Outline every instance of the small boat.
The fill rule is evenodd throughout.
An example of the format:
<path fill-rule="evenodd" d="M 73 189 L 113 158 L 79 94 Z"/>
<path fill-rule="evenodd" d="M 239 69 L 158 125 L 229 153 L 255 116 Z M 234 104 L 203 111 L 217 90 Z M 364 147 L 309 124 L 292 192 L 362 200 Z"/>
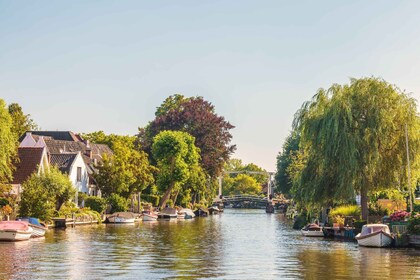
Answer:
<path fill-rule="evenodd" d="M 175 208 L 167 207 L 163 209 L 162 208 L 162 212 L 161 210 L 158 215 L 158 219 L 177 219 L 177 212 Z"/>
<path fill-rule="evenodd" d="M 191 209 L 185 208 L 182 209 L 178 211 L 178 215 L 177 218 L 180 219 L 191 219 L 196 216 L 195 215 L 194 213 Z"/>
<path fill-rule="evenodd" d="M 145 221 L 156 221 L 158 218 L 158 213 L 153 211 L 147 210 L 148 211 L 143 211 L 142 214 L 142 220 Z"/>
<path fill-rule="evenodd" d="M 44 237 L 46 232 L 48 229 L 45 224 L 41 223 L 37 218 L 32 217 L 26 218 L 26 217 L 24 218 L 20 218 L 17 220 L 21 221 L 28 222 L 29 225 L 33 230 L 31 237 L 31 238 Z"/>
<path fill-rule="evenodd" d="M 218 207 L 216 206 L 212 206 L 208 208 L 208 211 L 210 215 L 214 215 L 219 214 L 220 211 Z"/>
<path fill-rule="evenodd" d="M 374 247 L 386 247 L 391 245 L 393 238 L 391 234 L 388 226 L 384 224 L 367 224 L 362 227 L 362 231 L 355 237 L 358 242 L 359 246 Z"/>
<path fill-rule="evenodd" d="M 33 231 L 32 227 L 30 227 L 28 223 L 23 221 L 4 221 L 0 222 L 0 240 L 5 241 L 19 241 L 28 240 L 31 236 Z"/>
<path fill-rule="evenodd" d="M 134 213 L 128 212 L 117 212 L 108 217 L 108 221 L 111 223 L 134 223 L 135 221 L 136 215 L 135 217 Z"/>
<path fill-rule="evenodd" d="M 195 216 L 198 217 L 207 217 L 209 214 L 209 210 L 208 212 L 207 208 L 201 207 L 200 208 L 194 211 Z"/>
<path fill-rule="evenodd" d="M 300 230 L 303 236 L 312 237 L 324 237 L 324 234 L 322 229 L 323 228 L 318 225 L 313 223 L 311 224 L 309 224 Z"/>

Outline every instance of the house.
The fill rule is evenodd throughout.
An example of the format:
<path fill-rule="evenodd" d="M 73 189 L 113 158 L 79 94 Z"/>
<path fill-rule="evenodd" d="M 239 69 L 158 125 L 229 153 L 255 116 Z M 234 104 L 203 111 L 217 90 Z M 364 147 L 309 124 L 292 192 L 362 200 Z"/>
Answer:
<path fill-rule="evenodd" d="M 12 195 L 16 195 L 19 202 L 22 189 L 22 185 L 33 173 L 40 174 L 44 172 L 49 169 L 49 162 L 46 147 L 18 147 L 18 160 L 15 165 L 15 169 L 13 173 L 13 179 L 11 183 L 12 187 L 10 194 Z"/>
<path fill-rule="evenodd" d="M 81 136 L 68 131 L 30 131 L 21 137 L 20 147 L 46 147 L 50 161 L 59 166 L 60 170 L 64 173 L 68 174 L 76 190 L 94 196 L 102 196 L 93 176 L 96 171 L 96 165 L 101 162 L 104 154 L 111 155 L 113 154 L 112 150 L 106 145 L 102 144 L 95 144 L 83 139 Z"/>
<path fill-rule="evenodd" d="M 79 151 L 74 153 L 68 153 L 50 154 L 50 166 L 57 166 L 61 172 L 68 175 L 70 180 L 77 191 L 75 201 L 77 201 L 78 192 L 89 193 L 89 177 L 86 165 Z"/>

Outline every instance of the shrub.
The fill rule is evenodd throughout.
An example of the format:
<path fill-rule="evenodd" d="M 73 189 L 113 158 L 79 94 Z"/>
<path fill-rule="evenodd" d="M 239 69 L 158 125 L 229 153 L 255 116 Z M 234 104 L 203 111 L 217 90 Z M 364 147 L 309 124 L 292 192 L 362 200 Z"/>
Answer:
<path fill-rule="evenodd" d="M 101 213 L 106 209 L 107 205 L 107 201 L 103 198 L 95 196 L 90 196 L 85 199 L 85 207 L 87 207 L 99 213 Z"/>
<path fill-rule="evenodd" d="M 390 215 L 391 221 L 395 222 L 396 221 L 403 221 L 410 216 L 410 213 L 409 213 L 405 211 L 395 211 L 394 213 Z"/>
<path fill-rule="evenodd" d="M 142 201 L 146 201 L 151 203 L 153 206 L 157 206 L 159 204 L 160 198 L 158 195 L 146 194 L 142 194 L 141 197 Z"/>
<path fill-rule="evenodd" d="M 329 215 L 329 219 L 333 221 L 336 221 L 336 217 L 339 216 L 343 219 L 343 224 L 344 222 L 344 217 L 351 216 L 355 217 L 359 217 L 361 213 L 361 210 L 359 206 L 355 205 L 344 205 L 335 208 L 330 211 Z"/>
<path fill-rule="evenodd" d="M 127 211 L 128 207 L 128 200 L 121 196 L 117 194 L 111 194 L 108 198 L 107 200 L 111 207 L 111 211 L 112 213 L 117 212 L 123 212 Z"/>
<path fill-rule="evenodd" d="M 364 226 L 363 225 L 367 224 L 367 221 L 365 220 L 356 220 L 353 224 L 356 229 L 360 229 Z"/>
<path fill-rule="evenodd" d="M 295 220 L 293 225 L 293 229 L 302 229 L 308 222 L 306 212 L 305 214 L 301 214 L 297 216 Z"/>
<path fill-rule="evenodd" d="M 409 219 L 408 224 L 408 225 L 407 229 L 409 234 L 420 234 L 420 213 L 419 213 Z"/>
<path fill-rule="evenodd" d="M 7 198 L 1 197 L 0 198 L 0 207 L 2 207 L 10 204 L 9 203 L 9 202 Z"/>

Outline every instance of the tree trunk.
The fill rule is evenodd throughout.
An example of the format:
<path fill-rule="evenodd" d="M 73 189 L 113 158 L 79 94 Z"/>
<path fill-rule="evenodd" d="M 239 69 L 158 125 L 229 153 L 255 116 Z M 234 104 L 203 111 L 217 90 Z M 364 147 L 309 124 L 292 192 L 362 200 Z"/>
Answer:
<path fill-rule="evenodd" d="M 175 206 L 177 198 L 177 197 L 180 191 L 178 191 L 180 190 L 176 191 L 174 195 L 172 196 L 172 200 Z"/>
<path fill-rule="evenodd" d="M 159 208 L 162 209 L 162 207 L 166 204 L 167 200 L 168 200 L 173 188 L 175 185 L 175 184 L 173 181 L 165 192 L 162 198 L 159 203 Z"/>
<path fill-rule="evenodd" d="M 138 192 L 138 213 L 141 213 L 141 192 Z"/>
<path fill-rule="evenodd" d="M 367 222 L 368 216 L 368 201 L 367 190 L 366 186 L 362 186 L 361 191 L 361 204 L 362 220 L 366 220 Z"/>

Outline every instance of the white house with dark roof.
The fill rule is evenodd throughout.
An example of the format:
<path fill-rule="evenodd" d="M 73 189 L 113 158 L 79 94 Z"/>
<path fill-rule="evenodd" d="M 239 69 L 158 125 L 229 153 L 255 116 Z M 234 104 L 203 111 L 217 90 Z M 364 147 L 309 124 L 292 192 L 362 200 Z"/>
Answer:
<path fill-rule="evenodd" d="M 62 172 L 68 175 L 70 180 L 77 192 L 76 193 L 75 201 L 77 205 L 78 192 L 89 194 L 89 177 L 86 165 L 82 157 L 80 152 L 70 153 L 72 152 L 66 153 L 61 153 L 56 154 L 50 153 L 50 166 L 57 166 L 60 170 Z"/>
<path fill-rule="evenodd" d="M 67 158 L 69 154 L 75 154 L 79 153 L 81 158 L 85 165 L 85 166 L 81 168 L 81 178 L 76 175 L 78 171 L 71 170 L 61 171 L 69 174 L 69 177 L 76 189 L 89 195 L 97 196 L 101 196 L 101 193 L 95 181 L 93 176 L 96 171 L 95 165 L 101 162 L 103 154 L 112 155 L 112 150 L 107 145 L 101 144 L 90 143 L 84 140 L 78 135 L 68 131 L 34 131 L 32 132 L 26 132 L 26 134 L 21 136 L 20 147 L 46 147 L 50 158 L 54 155 L 64 154 L 63 158 Z M 80 159 L 77 159 L 79 167 L 81 167 Z M 86 180 L 83 179 L 86 170 L 87 175 Z M 68 157 L 67 160 L 71 160 Z"/>

